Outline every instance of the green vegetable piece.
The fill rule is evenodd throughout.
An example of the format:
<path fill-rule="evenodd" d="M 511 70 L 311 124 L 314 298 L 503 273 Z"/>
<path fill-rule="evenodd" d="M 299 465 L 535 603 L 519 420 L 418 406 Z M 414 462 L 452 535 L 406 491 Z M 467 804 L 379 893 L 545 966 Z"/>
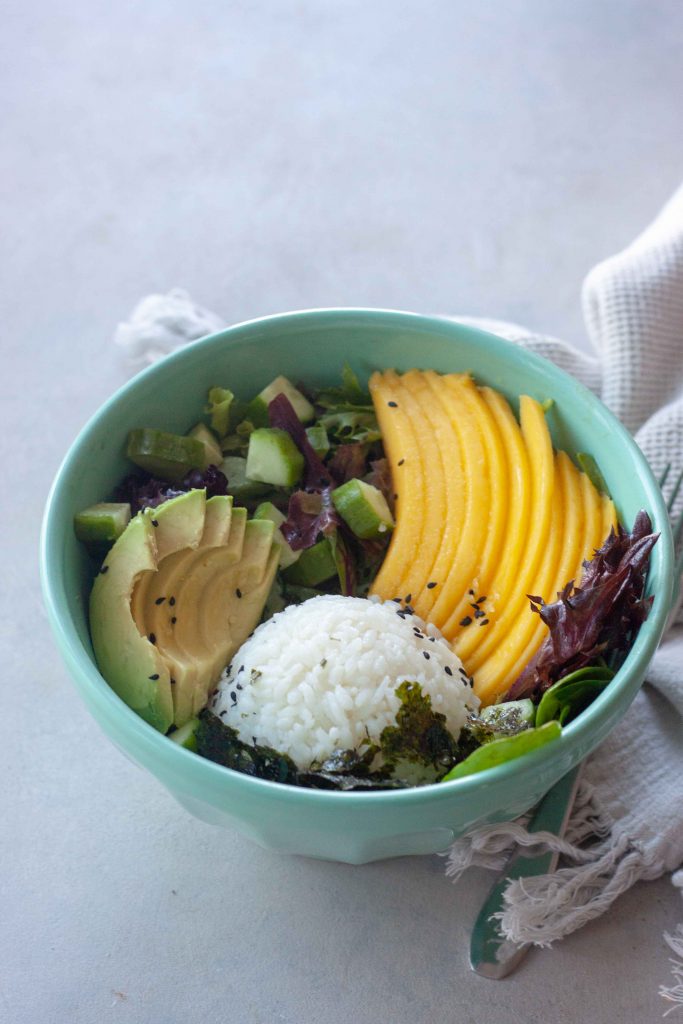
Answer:
<path fill-rule="evenodd" d="M 323 460 L 330 450 L 330 442 L 325 427 L 319 423 L 305 429 L 308 440 L 316 454 Z"/>
<path fill-rule="evenodd" d="M 94 554 L 104 554 L 124 531 L 131 518 L 131 509 L 129 503 L 97 503 L 81 511 L 74 516 L 74 528 L 77 538 Z"/>
<path fill-rule="evenodd" d="M 228 456 L 220 463 L 220 468 L 228 480 L 228 492 L 234 496 L 236 501 L 244 504 L 264 496 L 271 489 L 268 485 L 247 479 L 247 460 L 239 456 Z"/>
<path fill-rule="evenodd" d="M 614 676 L 614 672 L 606 666 L 590 666 L 565 676 L 544 692 L 536 711 L 536 724 L 541 725 L 557 719 L 562 725 L 573 719 L 590 704 L 609 683 Z"/>
<path fill-rule="evenodd" d="M 551 410 L 555 404 L 555 400 L 551 398 L 547 398 L 541 403 L 540 403 L 542 411 L 544 412 L 544 414 Z"/>
<path fill-rule="evenodd" d="M 269 425 L 268 407 L 271 401 L 279 395 L 284 394 L 292 405 L 297 416 L 302 423 L 310 422 L 315 416 L 315 410 L 306 397 L 284 376 L 278 376 L 251 401 L 247 407 L 246 418 L 252 422 L 257 428 Z"/>
<path fill-rule="evenodd" d="M 216 436 L 202 423 L 199 423 L 188 432 L 188 436 L 193 437 L 200 441 L 204 445 L 206 456 L 206 465 L 220 466 L 223 459 L 223 452 Z"/>
<path fill-rule="evenodd" d="M 279 568 L 284 569 L 295 563 L 300 558 L 302 551 L 293 551 L 279 528 L 286 520 L 284 514 L 271 502 L 262 502 L 254 511 L 253 518 L 259 520 L 268 520 L 274 523 L 275 527 L 273 539 L 280 549 Z"/>
<path fill-rule="evenodd" d="M 484 771 L 522 756 L 558 738 L 562 734 L 559 722 L 553 721 L 533 729 L 524 730 L 512 736 L 495 739 L 474 750 L 468 757 L 454 767 L 443 777 L 442 781 L 451 781 Z"/>
<path fill-rule="evenodd" d="M 208 403 L 205 410 L 210 416 L 212 430 L 213 429 L 221 439 L 229 432 L 231 409 L 234 399 L 234 395 L 230 390 L 219 387 L 214 387 L 209 390 L 208 395 Z"/>
<path fill-rule="evenodd" d="M 609 494 L 606 482 L 598 465 L 594 457 L 588 453 L 577 453 L 576 458 L 580 467 L 600 493 L 607 495 Z"/>
<path fill-rule="evenodd" d="M 333 549 L 328 539 L 324 538 L 311 547 L 302 551 L 299 560 L 283 572 L 283 578 L 287 584 L 306 587 L 314 587 L 336 575 L 337 569 Z"/>
<path fill-rule="evenodd" d="M 339 514 L 356 536 L 362 539 L 373 539 L 393 529 L 394 521 L 384 495 L 379 489 L 361 480 L 354 478 L 332 491 L 331 497 L 334 505 Z"/>
<path fill-rule="evenodd" d="M 529 727 L 533 727 L 535 719 L 536 709 L 530 697 L 518 700 L 503 702 L 482 708 L 478 717 L 495 731 L 504 734 L 515 733 Z"/>
<path fill-rule="evenodd" d="M 192 469 L 205 469 L 207 465 L 205 445 L 195 437 L 181 436 L 155 429 L 141 428 L 133 430 L 129 433 L 126 454 L 131 461 L 153 475 L 172 482 L 179 482 Z"/>
<path fill-rule="evenodd" d="M 200 720 L 196 717 L 191 719 L 182 726 L 170 734 L 169 737 L 172 741 L 186 749 L 197 752 L 197 743 L 195 733 Z"/>
<path fill-rule="evenodd" d="M 250 435 L 246 466 L 246 476 L 250 480 L 268 483 L 275 486 L 292 487 L 298 482 L 302 475 L 304 467 L 304 458 L 288 432 L 278 428 L 259 428 Z"/>

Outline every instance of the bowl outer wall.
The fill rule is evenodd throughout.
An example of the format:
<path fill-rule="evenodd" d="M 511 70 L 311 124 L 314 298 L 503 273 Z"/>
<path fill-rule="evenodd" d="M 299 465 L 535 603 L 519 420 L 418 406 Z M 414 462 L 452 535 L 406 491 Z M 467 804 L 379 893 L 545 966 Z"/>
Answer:
<path fill-rule="evenodd" d="M 238 325 L 187 346 L 135 377 L 107 402 L 80 432 L 57 474 L 47 505 L 41 543 L 41 572 L 48 613 L 61 651 L 87 705 L 109 736 L 131 759 L 150 770 L 188 809 L 205 820 L 234 825 L 264 846 L 357 863 L 378 857 L 443 849 L 451 839 L 479 822 L 499 820 L 522 813 L 571 767 L 596 747 L 621 717 L 638 690 L 665 625 L 673 579 L 671 534 L 663 498 L 644 458 L 624 428 L 586 388 L 552 364 L 493 335 L 448 320 L 392 311 L 343 309 L 306 311 L 269 317 Z M 403 371 L 418 365 L 444 372 L 471 371 L 477 380 L 503 392 L 516 408 L 519 393 L 556 400 L 548 418 L 555 446 L 595 454 L 624 522 L 631 522 L 640 507 L 648 509 L 662 537 L 654 550 L 649 585 L 657 600 L 616 680 L 576 721 L 565 728 L 559 741 L 526 757 L 477 776 L 416 790 L 354 794 L 301 790 L 243 776 L 182 750 L 147 725 L 112 692 L 97 670 L 90 645 L 86 611 L 90 580 L 87 558 L 73 536 L 72 514 L 105 495 L 129 468 L 123 452 L 127 431 L 134 426 L 152 426 L 185 433 L 198 419 L 205 392 L 213 385 L 228 386 L 242 398 L 249 398 L 279 373 L 311 385 L 336 382 L 346 360 L 364 380 L 373 369 L 391 366 Z"/>

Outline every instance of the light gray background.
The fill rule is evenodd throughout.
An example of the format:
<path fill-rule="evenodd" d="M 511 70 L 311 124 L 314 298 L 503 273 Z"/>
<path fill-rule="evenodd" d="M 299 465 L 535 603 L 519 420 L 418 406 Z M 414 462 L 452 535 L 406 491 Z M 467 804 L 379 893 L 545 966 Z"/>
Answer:
<path fill-rule="evenodd" d="M 3 476 L 0 495 L 6 527 L 0 591 L 5 726 L 0 752 L 4 804 L 0 827 L 0 1020 L 17 1024 L 120 1022 L 287 1024 L 384 1024 L 657 1021 L 666 1007 L 656 989 L 670 977 L 662 930 L 673 928 L 683 909 L 668 880 L 635 887 L 603 918 L 548 952 L 531 955 L 515 977 L 498 985 L 471 975 L 466 962 L 468 935 L 489 879 L 474 872 L 455 888 L 445 881 L 439 858 L 407 859 L 359 868 L 282 858 L 188 818 L 159 787 L 105 741 L 75 696 L 48 632 L 35 574 L 38 523 L 50 477 L 81 424 L 124 379 L 110 344 L 112 329 L 143 293 L 179 285 L 231 321 L 285 309 L 338 303 L 508 317 L 585 345 L 579 301 L 581 279 L 591 264 L 629 243 L 682 177 L 683 8 L 678 0 L 516 0 L 439 2 L 166 0 L 61 0 L 60 4 L 11 1 L 3 5 L 0 62 L 2 120 L 0 210 Z"/>

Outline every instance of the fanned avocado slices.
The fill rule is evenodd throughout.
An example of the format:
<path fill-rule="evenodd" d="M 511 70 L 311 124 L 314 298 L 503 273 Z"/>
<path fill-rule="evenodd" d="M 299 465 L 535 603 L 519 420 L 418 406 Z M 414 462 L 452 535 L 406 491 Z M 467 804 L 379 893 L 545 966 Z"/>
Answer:
<path fill-rule="evenodd" d="M 232 509 L 232 498 L 220 495 L 207 500 L 205 490 L 192 490 L 135 516 L 109 552 L 93 586 L 90 605 L 91 632 L 96 659 L 102 675 L 123 700 L 162 733 L 174 725 L 180 728 L 202 709 L 224 666 L 258 623 L 278 565 L 279 549 L 273 542 L 273 522 L 248 522 L 245 509 Z"/>

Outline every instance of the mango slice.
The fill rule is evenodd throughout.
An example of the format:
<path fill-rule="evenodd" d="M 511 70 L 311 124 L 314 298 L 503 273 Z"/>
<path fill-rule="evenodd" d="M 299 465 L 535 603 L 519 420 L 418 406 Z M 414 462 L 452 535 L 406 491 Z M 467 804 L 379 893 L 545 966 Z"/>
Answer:
<path fill-rule="evenodd" d="M 442 630 L 475 680 L 474 689 L 484 704 L 494 703 L 509 687 L 543 642 L 548 629 L 529 607 L 529 593 L 550 602 L 570 579 L 579 582 L 583 563 L 603 541 L 618 519 L 612 501 L 600 492 L 564 452 L 554 453 L 542 406 L 530 396 L 521 396 L 519 423 L 506 399 L 490 387 L 478 387 L 469 375 L 412 370 L 402 375 L 390 370 L 372 375 L 370 387 L 396 492 L 396 527 L 385 559 L 371 590 L 384 599 L 407 598 L 419 614 Z"/>

